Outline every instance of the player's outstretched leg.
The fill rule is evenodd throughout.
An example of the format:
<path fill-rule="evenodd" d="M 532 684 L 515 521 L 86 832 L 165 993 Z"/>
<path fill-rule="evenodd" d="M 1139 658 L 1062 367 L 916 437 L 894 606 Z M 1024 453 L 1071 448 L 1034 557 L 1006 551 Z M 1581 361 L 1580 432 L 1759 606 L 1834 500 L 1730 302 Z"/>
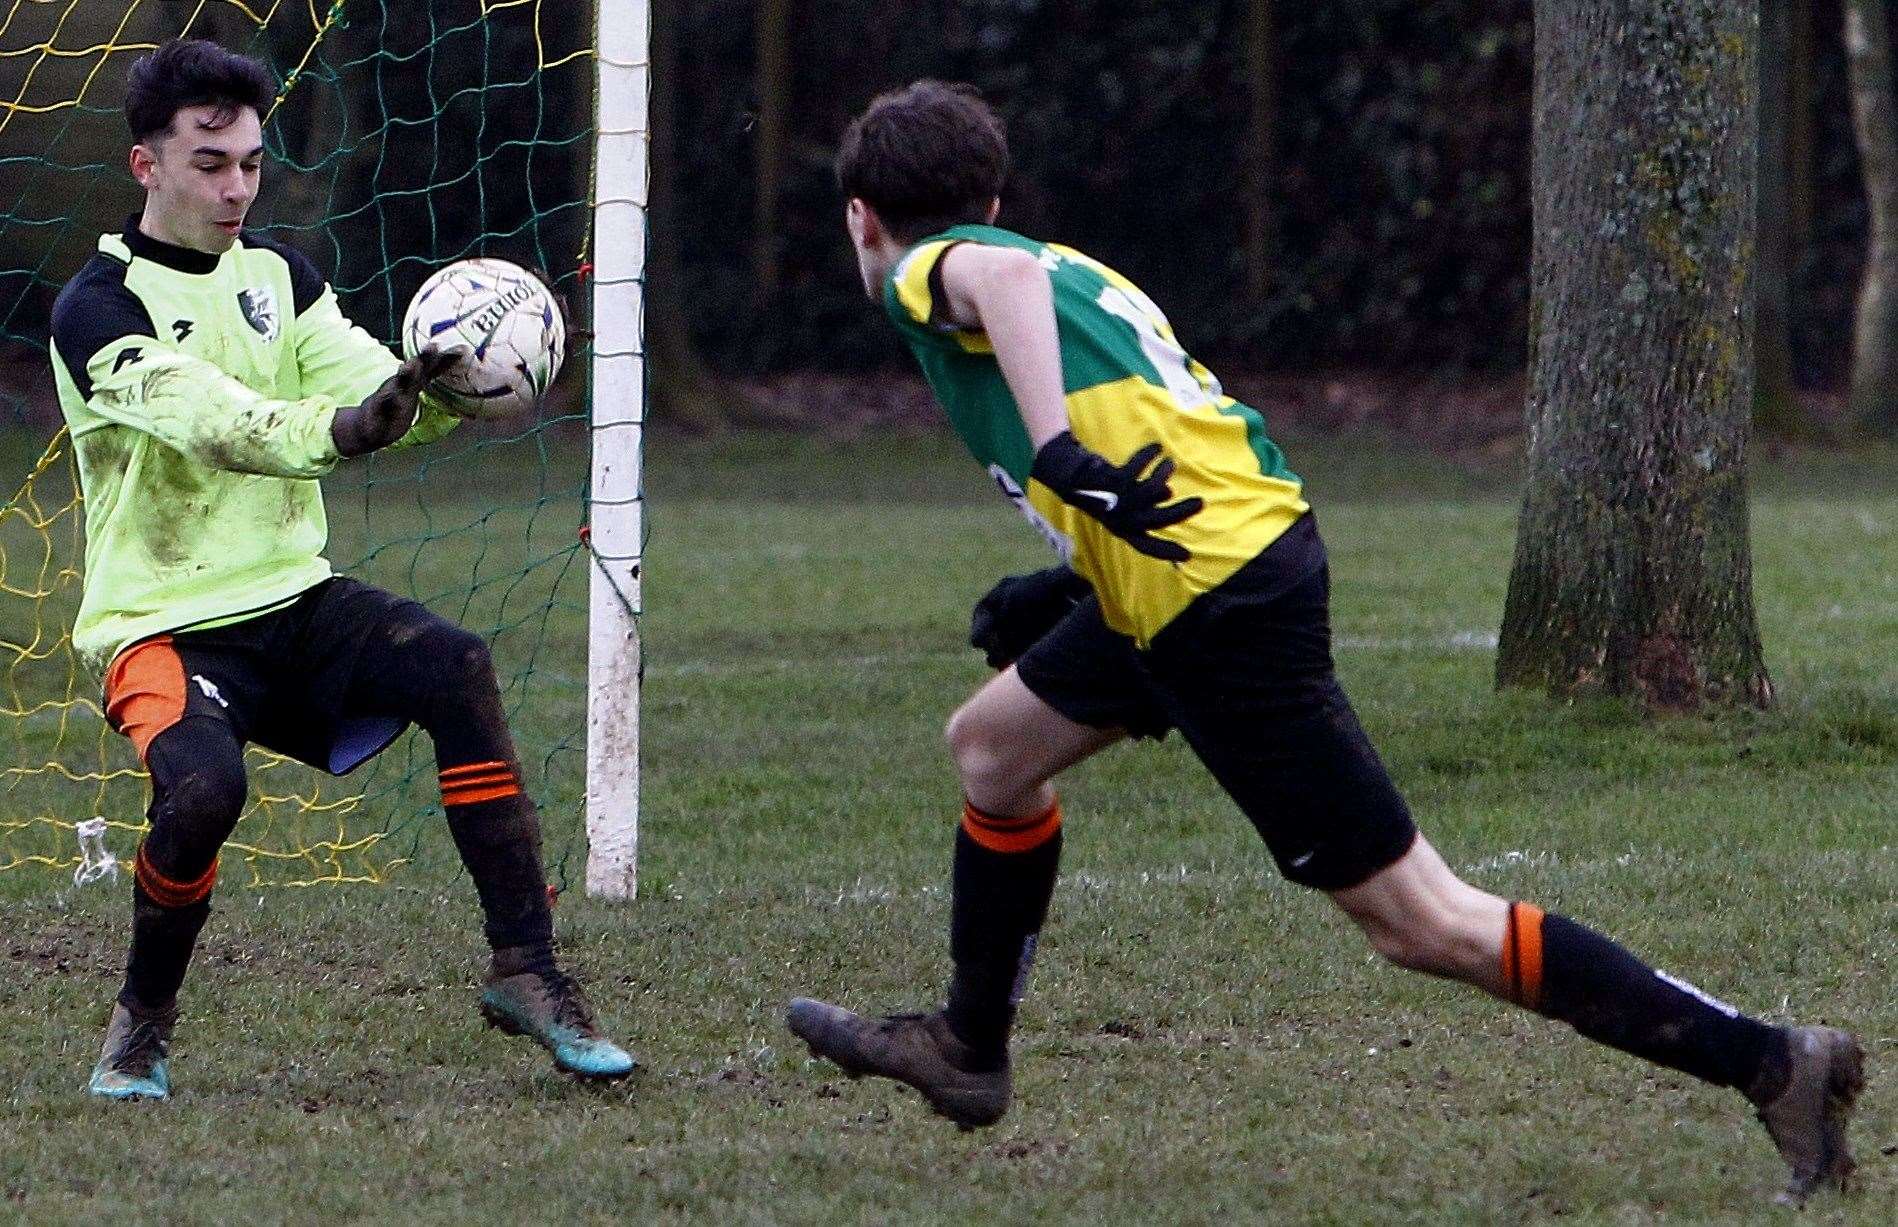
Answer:
<path fill-rule="evenodd" d="M 412 603 L 403 601 L 366 645 L 356 673 L 364 681 L 351 692 L 363 711 L 389 710 L 422 726 L 435 744 L 442 800 L 450 833 L 478 893 L 493 961 L 479 1000 L 486 1021 L 508 1033 L 529 1036 L 549 1051 L 560 1070 L 591 1080 L 627 1076 L 637 1065 L 633 1057 L 602 1034 L 581 987 L 557 964 L 552 916 L 540 854 L 540 824 L 536 808 L 523 789 L 487 646 L 481 638 Z"/>
<path fill-rule="evenodd" d="M 1842 1030 L 1820 1026 L 1800 1026 L 1789 1029 L 1784 1083 L 1748 1089 L 1761 1121 L 1791 1169 L 1789 1185 L 1778 1197 L 1783 1204 L 1802 1205 L 1812 1192 L 1825 1187 L 1846 1188 L 1856 1168 L 1846 1135 L 1849 1119 L 1864 1084 L 1863 1053 L 1856 1039 Z"/>
<path fill-rule="evenodd" d="M 967 1129 L 995 1123 L 1005 1113 L 1011 1093 L 1008 1041 L 1056 879 L 1061 842 L 1059 806 L 1051 801 L 1043 810 L 1018 818 L 996 818 L 967 803 L 955 844 L 950 948 L 955 968 L 943 1011 L 865 1018 L 836 1006 L 803 997 L 790 1003 L 786 1025 L 818 1055 L 831 1060 L 855 1077 L 867 1074 L 891 1078 L 916 1088 L 935 1111 Z"/>
<path fill-rule="evenodd" d="M 1864 1081 L 1862 1052 L 1852 1035 L 1827 1027 L 1782 1028 L 1761 1022 L 1674 976 L 1651 968 L 1615 942 L 1567 918 L 1492 896 L 1459 880 L 1421 836 L 1404 857 L 1362 884 L 1331 894 L 1382 953 L 1404 967 L 1463 980 L 1572 1027 L 1590 1039 L 1720 1086 L 1735 1087 L 1753 1103 L 1792 1174 L 1781 1199 L 1797 1205 L 1821 1187 L 1844 1187 L 1855 1167 L 1846 1138 L 1848 1121 Z"/>
<path fill-rule="evenodd" d="M 807 998 L 795 998 L 788 1007 L 786 1023 L 792 1033 L 806 1042 L 813 1054 L 832 1061 L 853 1078 L 867 1074 L 895 1079 L 918 1090 L 934 1111 L 966 1129 L 994 1124 L 1005 1114 L 1011 1094 L 1011 1077 L 1005 1046 L 999 1058 L 982 1059 L 951 1030 L 944 1012 L 866 1018 L 837 1006 Z"/>

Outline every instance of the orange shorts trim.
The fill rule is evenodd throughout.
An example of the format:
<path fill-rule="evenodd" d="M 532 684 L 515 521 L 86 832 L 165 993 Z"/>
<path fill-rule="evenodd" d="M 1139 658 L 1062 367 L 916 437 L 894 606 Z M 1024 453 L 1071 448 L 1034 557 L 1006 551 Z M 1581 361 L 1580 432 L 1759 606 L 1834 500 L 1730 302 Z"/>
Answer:
<path fill-rule="evenodd" d="M 1060 829 L 1062 818 L 1058 800 L 1044 812 L 1023 817 L 1003 818 L 986 814 L 966 801 L 961 827 L 980 846 L 998 853 L 1021 853 L 1033 850 L 1049 841 Z"/>
<path fill-rule="evenodd" d="M 184 665 L 169 635 L 161 635 L 134 645 L 116 656 L 107 670 L 105 681 L 106 718 L 112 727 L 132 741 L 142 764 L 145 760 L 152 739 L 184 718 L 186 703 L 186 679 Z"/>

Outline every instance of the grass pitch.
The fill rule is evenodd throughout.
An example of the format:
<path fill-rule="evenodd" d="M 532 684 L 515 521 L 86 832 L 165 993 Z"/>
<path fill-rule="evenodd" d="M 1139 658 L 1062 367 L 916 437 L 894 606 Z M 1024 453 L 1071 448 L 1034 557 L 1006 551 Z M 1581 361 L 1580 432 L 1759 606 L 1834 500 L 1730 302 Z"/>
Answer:
<path fill-rule="evenodd" d="M 0 874 L 0 1219 L 34 1222 L 406 1221 L 411 1222 L 1772 1222 L 1781 1166 L 1740 1100 L 1592 1046 L 1545 1021 L 1381 965 L 1322 899 L 1279 883 L 1253 833 L 1178 742 L 1118 748 L 1065 780 L 1065 868 L 1019 1039 L 1017 1106 L 998 1128 L 961 1135 L 890 1084 L 845 1082 L 781 1030 L 783 1002 L 803 991 L 874 1011 L 934 1004 L 946 972 L 947 868 L 958 794 L 938 730 L 985 669 L 961 644 L 969 605 L 999 573 L 1042 564 L 1035 541 L 945 437 L 838 444 L 783 438 L 653 446 L 641 900 L 619 908 L 564 894 L 557 912 L 569 958 L 645 1069 L 605 1091 L 556 1077 L 537 1050 L 482 1029 L 472 1006 L 482 956 L 472 892 L 438 831 L 389 887 L 223 890 L 185 995 L 170 1104 L 103 1105 L 81 1093 L 127 940 L 124 888 L 75 890 L 43 872 Z M 1861 1191 L 1811 1205 L 1807 1221 L 1888 1224 L 1898 1216 L 1898 487 L 1891 453 L 1781 460 L 1756 493 L 1755 569 L 1777 710 L 1716 721 L 1648 721 L 1614 705 L 1559 706 L 1490 689 L 1491 648 L 1514 538 L 1514 474 L 1423 459 L 1405 448 L 1293 443 L 1333 552 L 1339 669 L 1370 731 L 1430 836 L 1474 882 L 1576 916 L 1753 1013 L 1852 1026 L 1867 1041 L 1872 1079 L 1857 1132 Z M 579 570 L 552 580 L 567 605 L 542 659 L 582 677 Z M 578 684 L 523 709 L 524 737 L 558 740 L 585 698 Z M 550 850 L 573 847 L 577 799 L 558 797 L 548 816 Z M 424 586 L 477 564 L 448 547 L 424 559 Z M 445 522 L 495 490 L 444 482 Z M 370 495 L 365 519 L 408 514 Z"/>

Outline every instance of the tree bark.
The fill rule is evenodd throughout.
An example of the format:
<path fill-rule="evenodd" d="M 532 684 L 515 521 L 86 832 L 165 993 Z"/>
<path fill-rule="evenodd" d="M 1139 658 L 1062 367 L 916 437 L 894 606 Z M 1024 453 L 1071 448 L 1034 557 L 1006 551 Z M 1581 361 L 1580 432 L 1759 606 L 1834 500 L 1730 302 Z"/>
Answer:
<path fill-rule="evenodd" d="M 1870 220 L 1866 262 L 1858 298 L 1850 402 L 1853 423 L 1878 434 L 1898 434 L 1898 100 L 1894 100 L 1889 28 L 1882 0 L 1845 0 L 1845 41 L 1851 80 L 1852 103 Z"/>
<path fill-rule="evenodd" d="M 752 245 L 753 293 L 760 301 L 775 293 L 779 283 L 778 218 L 786 150 L 786 119 L 790 102 L 791 59 L 789 45 L 792 0 L 757 0 L 754 27 L 756 112 L 754 134 L 754 207 Z"/>
<path fill-rule="evenodd" d="M 1753 395 L 1751 287 L 1757 166 L 1756 55 L 1758 0 L 1681 4 L 1676 0 L 1537 0 L 1530 390 L 1527 408 L 1530 468 L 1497 658 L 1497 684 L 1539 687 L 1561 696 L 1620 695 L 1657 710 L 1694 710 L 1710 703 L 1763 706 L 1771 700 L 1753 603 L 1745 483 L 1745 448 Z"/>
<path fill-rule="evenodd" d="M 1274 131 L 1277 111 L 1276 82 L 1277 65 L 1273 0 L 1249 0 L 1245 36 L 1246 58 L 1250 96 L 1249 103 L 1245 214 L 1243 241 L 1247 298 L 1255 305 L 1264 304 L 1270 289 L 1275 225 L 1273 206 L 1274 166 Z"/>

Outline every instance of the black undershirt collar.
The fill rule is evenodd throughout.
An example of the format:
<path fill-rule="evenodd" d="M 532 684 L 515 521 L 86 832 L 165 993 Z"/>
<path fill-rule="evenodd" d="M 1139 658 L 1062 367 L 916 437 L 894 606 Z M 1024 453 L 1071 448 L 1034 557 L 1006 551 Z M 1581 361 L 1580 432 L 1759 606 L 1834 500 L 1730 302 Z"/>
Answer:
<path fill-rule="evenodd" d="M 122 237 L 134 258 L 147 260 L 187 274 L 202 275 L 215 271 L 222 256 L 174 245 L 149 236 L 139 229 L 140 214 L 133 214 L 127 218 Z"/>

